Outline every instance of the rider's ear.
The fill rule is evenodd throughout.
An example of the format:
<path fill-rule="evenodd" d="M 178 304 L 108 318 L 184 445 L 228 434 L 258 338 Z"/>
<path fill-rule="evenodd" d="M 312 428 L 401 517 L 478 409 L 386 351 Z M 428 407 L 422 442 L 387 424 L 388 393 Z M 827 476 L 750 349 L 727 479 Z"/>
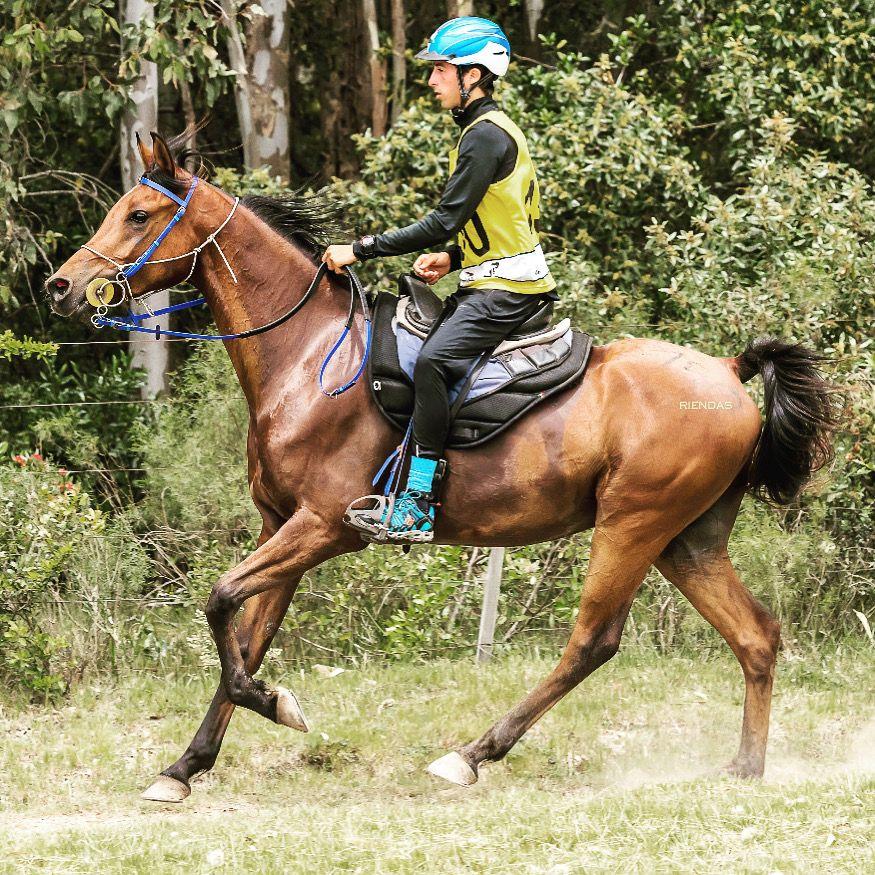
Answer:
<path fill-rule="evenodd" d="M 153 151 L 144 143 L 140 137 L 139 132 L 136 132 L 135 137 L 140 156 L 143 163 L 144 170 L 148 170 L 151 166 L 153 161 Z"/>
<path fill-rule="evenodd" d="M 176 173 L 176 166 L 168 146 L 164 139 L 156 132 L 151 132 L 153 144 L 153 164 L 168 176 L 175 177 Z"/>

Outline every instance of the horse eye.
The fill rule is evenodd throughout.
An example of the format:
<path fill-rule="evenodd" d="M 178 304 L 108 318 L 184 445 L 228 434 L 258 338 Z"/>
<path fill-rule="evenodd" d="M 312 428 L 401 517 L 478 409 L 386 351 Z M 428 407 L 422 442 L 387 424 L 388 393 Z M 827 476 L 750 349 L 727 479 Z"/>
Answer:
<path fill-rule="evenodd" d="M 148 219 L 148 215 L 145 211 L 141 210 L 137 210 L 130 213 L 129 220 L 139 224 L 145 223 Z"/>

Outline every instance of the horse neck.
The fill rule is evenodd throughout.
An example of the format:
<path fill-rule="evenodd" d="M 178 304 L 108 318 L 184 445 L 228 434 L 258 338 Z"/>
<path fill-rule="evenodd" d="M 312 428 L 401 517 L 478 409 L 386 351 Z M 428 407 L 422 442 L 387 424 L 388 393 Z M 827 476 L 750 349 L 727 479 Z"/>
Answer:
<path fill-rule="evenodd" d="M 268 226 L 244 206 L 238 205 L 234 217 L 216 238 L 237 278 L 236 284 L 216 247 L 211 245 L 204 249 L 193 278 L 208 304 L 220 334 L 235 334 L 267 324 L 285 313 L 301 299 L 315 276 L 317 268 L 296 246 Z M 330 347 L 331 333 L 346 316 L 349 293 L 327 278 L 320 285 L 308 302 L 292 319 L 275 329 L 247 339 L 224 341 L 251 409 L 255 410 L 277 381 L 285 378 L 293 366 L 312 372 L 313 362 Z"/>

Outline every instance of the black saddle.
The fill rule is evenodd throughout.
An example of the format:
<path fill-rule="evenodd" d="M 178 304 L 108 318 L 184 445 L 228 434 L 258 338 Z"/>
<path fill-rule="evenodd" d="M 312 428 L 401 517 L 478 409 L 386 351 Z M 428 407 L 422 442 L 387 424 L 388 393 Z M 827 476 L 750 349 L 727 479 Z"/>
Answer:
<path fill-rule="evenodd" d="M 399 296 L 410 298 L 406 310 L 406 316 L 410 323 L 424 333 L 428 333 L 443 311 L 444 304 L 426 283 L 409 274 L 404 274 L 399 277 Z M 507 340 L 520 340 L 537 334 L 545 330 L 550 324 L 552 318 L 554 305 L 552 301 L 545 301 L 538 310 L 509 336 Z"/>
<path fill-rule="evenodd" d="M 465 382 L 451 408 L 451 426 L 447 446 L 455 450 L 476 446 L 497 436 L 537 404 L 573 384 L 583 376 L 591 353 L 592 339 L 588 334 L 571 330 L 568 322 L 550 327 L 553 303 L 549 301 L 510 337 L 494 350 L 485 352 Z M 406 330 L 425 338 L 442 312 L 444 304 L 425 283 L 408 274 L 399 278 L 399 297 L 385 292 L 378 294 L 374 305 L 372 349 L 368 361 L 368 377 L 371 391 L 381 413 L 395 426 L 404 432 L 412 415 L 414 395 L 413 384 L 399 362 L 397 338 L 393 329 L 393 319 L 399 326 L 398 331 Z M 495 388 L 469 398 L 469 394 L 487 360 L 497 360 L 506 371 L 508 378 Z"/>

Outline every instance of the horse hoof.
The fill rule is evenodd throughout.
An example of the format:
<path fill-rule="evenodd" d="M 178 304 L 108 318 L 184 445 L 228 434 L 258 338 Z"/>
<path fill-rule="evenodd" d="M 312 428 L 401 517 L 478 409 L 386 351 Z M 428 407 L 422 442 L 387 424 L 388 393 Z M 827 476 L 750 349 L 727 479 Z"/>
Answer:
<path fill-rule="evenodd" d="M 184 783 L 166 775 L 159 775 L 155 782 L 141 794 L 141 798 L 145 800 L 167 803 L 182 803 L 190 794 L 190 788 Z"/>
<path fill-rule="evenodd" d="M 280 686 L 277 690 L 276 722 L 302 732 L 309 732 L 310 728 L 302 709 L 294 693 Z"/>
<path fill-rule="evenodd" d="M 477 773 L 471 767 L 457 752 L 452 752 L 431 763 L 427 768 L 429 774 L 460 786 L 470 786 L 476 783 L 478 779 Z"/>

